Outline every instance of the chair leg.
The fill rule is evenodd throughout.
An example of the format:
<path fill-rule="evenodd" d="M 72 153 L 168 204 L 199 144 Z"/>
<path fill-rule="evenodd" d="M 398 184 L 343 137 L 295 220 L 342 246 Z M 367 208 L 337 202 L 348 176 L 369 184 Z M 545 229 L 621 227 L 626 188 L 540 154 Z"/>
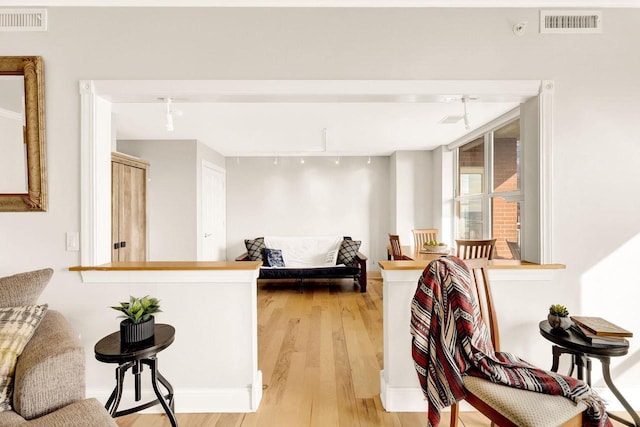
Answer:
<path fill-rule="evenodd" d="M 459 408 L 458 404 L 454 403 L 451 407 L 450 416 L 450 427 L 456 427 L 458 426 Z"/>

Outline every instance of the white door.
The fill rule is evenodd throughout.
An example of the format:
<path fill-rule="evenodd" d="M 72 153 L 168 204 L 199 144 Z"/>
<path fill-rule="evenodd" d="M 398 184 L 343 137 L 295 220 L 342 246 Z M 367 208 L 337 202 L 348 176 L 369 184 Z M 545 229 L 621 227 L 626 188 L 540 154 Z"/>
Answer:
<path fill-rule="evenodd" d="M 202 251 L 199 255 L 199 260 L 206 261 L 226 261 L 226 205 L 225 172 L 221 169 L 209 162 L 203 161 L 202 166 L 201 205 L 201 219 L 202 223 L 200 239 Z"/>

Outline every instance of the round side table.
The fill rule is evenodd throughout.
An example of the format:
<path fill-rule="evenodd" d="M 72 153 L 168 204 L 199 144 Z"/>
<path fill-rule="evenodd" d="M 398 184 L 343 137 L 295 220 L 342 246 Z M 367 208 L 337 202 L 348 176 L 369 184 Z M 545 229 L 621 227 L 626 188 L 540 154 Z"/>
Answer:
<path fill-rule="evenodd" d="M 610 417 L 628 426 L 635 427 L 640 427 L 640 418 L 613 383 L 610 372 L 610 358 L 626 355 L 629 349 L 629 342 L 625 339 L 618 343 L 591 343 L 583 338 L 571 329 L 565 330 L 552 329 L 547 320 L 539 322 L 539 331 L 542 336 L 556 345 L 552 346 L 553 358 L 551 371 L 557 372 L 560 355 L 569 353 L 572 357 L 571 369 L 569 376 L 573 374 L 574 365 L 577 367 L 578 379 L 583 379 L 583 372 L 586 367 L 586 383 L 591 385 L 591 358 L 599 359 L 602 367 L 603 378 L 607 386 L 630 415 L 634 422 L 632 423 L 615 415 L 609 414 Z"/>
<path fill-rule="evenodd" d="M 96 360 L 106 363 L 118 363 L 116 370 L 116 385 L 105 406 L 113 418 L 134 413 L 158 404 L 162 406 L 168 417 L 173 427 L 177 427 L 177 421 L 174 414 L 174 395 L 172 385 L 158 372 L 157 354 L 173 343 L 175 334 L 174 326 L 163 324 L 156 324 L 153 337 L 141 342 L 130 344 L 122 344 L 120 338 L 120 332 L 115 332 L 101 339 L 94 347 Z M 135 385 L 135 402 L 141 401 L 141 380 L 140 376 L 145 364 L 150 368 L 151 380 L 156 399 L 129 409 L 117 411 L 122 397 L 124 378 L 126 371 L 131 368 L 134 375 Z M 158 385 L 162 385 L 168 393 L 163 395 Z"/>

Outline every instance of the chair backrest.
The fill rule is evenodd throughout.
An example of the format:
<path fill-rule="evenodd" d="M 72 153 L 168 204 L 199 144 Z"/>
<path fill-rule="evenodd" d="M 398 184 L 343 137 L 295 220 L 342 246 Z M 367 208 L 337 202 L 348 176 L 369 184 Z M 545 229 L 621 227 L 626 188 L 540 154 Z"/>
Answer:
<path fill-rule="evenodd" d="M 468 268 L 471 274 L 471 287 L 478 301 L 483 322 L 489 330 L 491 338 L 495 351 L 500 351 L 500 345 L 498 325 L 490 285 L 488 278 L 487 271 L 488 258 L 479 258 L 467 259 L 463 261 Z"/>
<path fill-rule="evenodd" d="M 456 255 L 463 260 L 477 258 L 486 258 L 489 260 L 493 259 L 496 239 L 490 239 L 486 240 L 456 240 L 457 250 Z"/>
<path fill-rule="evenodd" d="M 437 241 L 438 229 L 413 229 L 414 243 L 415 247 L 422 248 L 425 242 L 432 241 Z"/>
<path fill-rule="evenodd" d="M 399 238 L 399 235 L 389 234 L 390 245 L 392 253 L 392 256 L 393 260 L 402 260 L 403 256 Z"/>
<path fill-rule="evenodd" d="M 521 259 L 521 255 L 519 243 L 510 241 L 507 240 L 506 242 L 514 260 L 519 260 Z"/>

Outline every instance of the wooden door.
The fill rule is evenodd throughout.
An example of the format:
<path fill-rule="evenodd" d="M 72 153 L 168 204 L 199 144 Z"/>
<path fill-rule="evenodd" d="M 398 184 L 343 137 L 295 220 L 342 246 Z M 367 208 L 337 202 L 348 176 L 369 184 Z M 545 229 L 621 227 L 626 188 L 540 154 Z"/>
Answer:
<path fill-rule="evenodd" d="M 146 261 L 146 188 L 148 164 L 137 159 L 115 153 L 112 157 L 112 261 Z"/>

